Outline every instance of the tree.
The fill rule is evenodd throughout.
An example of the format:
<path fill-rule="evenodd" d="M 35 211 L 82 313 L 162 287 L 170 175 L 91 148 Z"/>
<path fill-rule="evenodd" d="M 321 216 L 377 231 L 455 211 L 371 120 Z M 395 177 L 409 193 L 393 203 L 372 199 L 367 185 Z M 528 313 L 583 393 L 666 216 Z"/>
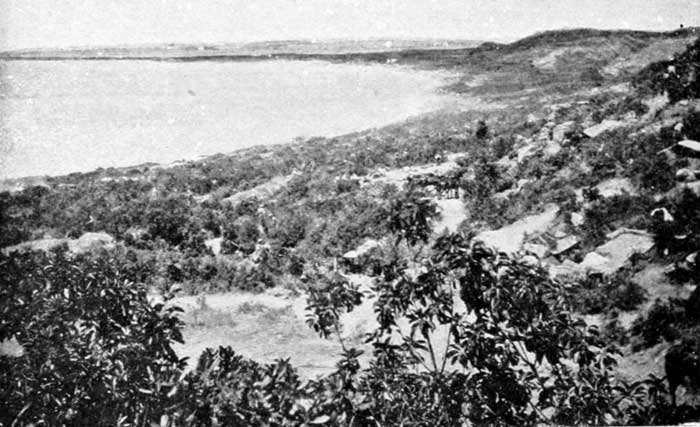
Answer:
<path fill-rule="evenodd" d="M 432 230 L 432 223 L 439 215 L 435 202 L 429 199 L 418 192 L 402 193 L 390 202 L 389 215 L 387 225 L 388 230 L 397 235 L 397 242 L 405 239 L 409 245 L 414 246 L 420 241 L 427 243 L 429 237 Z"/>
<path fill-rule="evenodd" d="M 144 216 L 144 221 L 151 236 L 161 238 L 173 246 L 177 246 L 184 242 L 188 237 L 188 233 L 192 227 L 190 223 L 190 210 L 189 201 L 182 197 L 173 197 L 165 199 L 158 199 L 151 202 L 147 207 Z"/>
<path fill-rule="evenodd" d="M 0 425 L 62 425 L 85 426 L 148 425 L 159 422 L 161 415 L 168 413 L 169 395 L 176 389 L 185 361 L 177 357 L 171 346 L 172 342 L 182 342 L 181 322 L 176 316 L 179 309 L 161 303 L 151 304 L 148 300 L 145 287 L 130 281 L 121 273 L 120 261 L 107 255 L 93 259 L 82 256 L 69 256 L 64 248 L 49 254 L 36 253 L 0 255 L 0 342 L 14 337 L 22 348 L 22 355 L 17 357 L 0 356 Z"/>
<path fill-rule="evenodd" d="M 306 425 L 310 421 L 300 400 L 306 397 L 301 380 L 288 360 L 277 360 L 274 364 L 263 365 L 237 355 L 231 347 L 220 347 L 216 349 L 206 349 L 201 356 L 196 370 L 188 374 L 183 383 L 183 388 L 177 393 L 178 409 L 177 417 L 173 420 L 175 425 L 198 427 L 225 426 L 297 426 Z"/>
<path fill-rule="evenodd" d="M 353 349 L 346 349 L 338 372 L 316 387 L 326 390 L 326 399 L 319 398 L 318 406 L 324 409 L 331 425 L 400 425 L 442 426 L 470 424 L 479 425 L 533 425 L 543 423 L 592 424 L 625 423 L 645 407 L 647 383 L 627 384 L 614 378 L 616 348 L 604 344 L 597 329 L 573 317 L 567 303 L 566 288 L 549 277 L 546 271 L 515 258 L 499 254 L 477 242 L 470 242 L 457 234 L 438 237 L 429 261 L 418 272 L 406 262 L 392 262 L 386 265 L 373 290 L 377 296 L 375 311 L 379 327 L 367 337 L 374 349 L 370 367 L 365 371 L 355 369 L 358 353 Z M 319 299 L 314 300 L 311 323 L 322 336 L 327 336 L 340 313 L 353 303 L 353 298 L 327 299 L 328 308 L 319 307 Z M 355 295 L 352 287 L 334 290 L 333 295 Z M 439 329 L 448 331 L 446 341 L 437 341 Z M 466 310 L 456 309 L 460 299 Z M 343 281 L 335 281 L 335 287 L 342 286 Z"/>
<path fill-rule="evenodd" d="M 240 251 L 246 254 L 254 253 L 260 234 L 257 221 L 255 217 L 245 215 L 238 218 L 233 222 L 224 225 L 222 248 L 222 253 L 233 253 L 236 251 Z"/>

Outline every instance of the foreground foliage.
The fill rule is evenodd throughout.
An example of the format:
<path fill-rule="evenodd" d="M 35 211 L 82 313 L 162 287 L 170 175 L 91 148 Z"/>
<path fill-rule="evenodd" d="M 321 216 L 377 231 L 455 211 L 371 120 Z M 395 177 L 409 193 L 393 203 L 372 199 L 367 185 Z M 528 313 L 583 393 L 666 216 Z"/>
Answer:
<path fill-rule="evenodd" d="M 175 315 L 180 310 L 162 303 L 152 304 L 147 300 L 145 287 L 130 281 L 109 256 L 93 259 L 68 257 L 64 249 L 50 254 L 14 254 L 10 257 L 0 256 L 0 342 L 14 337 L 22 347 L 24 353 L 18 357 L 0 356 L 0 425 L 81 425 L 88 426 L 111 425 L 143 425 L 166 411 L 168 395 L 176 389 L 185 361 L 178 358 L 170 344 L 182 341 L 181 322 Z"/>
<path fill-rule="evenodd" d="M 432 246 L 432 255 L 418 267 L 398 257 L 385 260 L 375 282 L 377 329 L 366 337 L 373 350 L 368 365 L 361 366 L 362 351 L 346 346 L 335 374 L 304 383 L 287 360 L 264 365 L 245 359 L 228 347 L 204 352 L 195 371 L 185 373 L 185 361 L 177 358 L 170 345 L 182 340 L 178 309 L 162 302 L 149 302 L 144 286 L 131 282 L 108 252 L 96 257 L 72 256 L 65 252 L 0 255 L 2 270 L 0 339 L 15 338 L 24 351 L 20 356 L 1 356 L 1 425 L 74 425 L 109 426 L 174 425 L 202 426 L 245 425 L 276 426 L 305 425 L 354 426 L 410 425 L 423 426 L 487 425 L 533 425 L 541 423 L 596 424 L 650 423 L 670 419 L 663 386 L 658 379 L 629 384 L 615 379 L 616 348 L 606 345 L 598 330 L 573 317 L 565 297 L 567 287 L 551 279 L 540 267 L 497 253 L 460 235 L 443 235 Z M 323 336 L 341 335 L 340 315 L 360 304 L 365 296 L 340 273 L 319 276 L 309 300 L 309 324 Z"/>

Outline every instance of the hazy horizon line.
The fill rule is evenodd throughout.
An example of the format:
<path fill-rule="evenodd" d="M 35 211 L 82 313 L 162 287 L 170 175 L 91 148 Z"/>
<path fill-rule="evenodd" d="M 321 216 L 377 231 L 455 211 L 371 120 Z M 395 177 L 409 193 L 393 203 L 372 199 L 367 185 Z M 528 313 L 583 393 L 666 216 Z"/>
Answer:
<path fill-rule="evenodd" d="M 482 38 L 442 37 L 426 37 L 418 36 L 414 37 L 400 36 L 371 36 L 362 38 L 346 37 L 317 38 L 313 37 L 256 39 L 252 39 L 232 41 L 165 41 L 138 43 L 81 45 L 59 46 L 51 46 L 4 48 L 0 48 L 0 53 L 9 53 L 23 51 L 43 51 L 52 50 L 57 51 L 61 50 L 66 51 L 80 49 L 140 48 L 147 47 L 180 46 L 215 46 L 294 42 L 322 43 L 343 42 L 392 41 L 444 41 L 482 43 L 497 43 L 510 44 L 540 34 L 558 32 L 582 30 L 590 30 L 608 32 L 634 32 L 657 33 L 670 33 L 675 31 L 699 29 L 698 25 L 664 30 L 657 30 L 622 28 L 571 27 L 565 27 L 553 29 L 538 30 L 521 37 L 507 38 Z"/>
<path fill-rule="evenodd" d="M 57 46 L 22 47 L 7 49 L 0 48 L 0 52 L 32 51 L 33 50 L 61 50 L 84 49 L 123 48 L 155 47 L 168 46 L 211 46 L 242 45 L 272 43 L 299 42 L 317 43 L 346 42 L 389 41 L 445 41 L 462 42 L 485 43 L 491 42 L 506 43 L 519 40 L 519 39 L 508 40 L 504 39 L 481 39 L 437 37 L 436 38 L 426 37 L 376 36 L 378 37 L 356 38 L 296 38 L 264 39 L 255 39 L 236 41 L 169 41 L 137 43 L 83 45 Z"/>

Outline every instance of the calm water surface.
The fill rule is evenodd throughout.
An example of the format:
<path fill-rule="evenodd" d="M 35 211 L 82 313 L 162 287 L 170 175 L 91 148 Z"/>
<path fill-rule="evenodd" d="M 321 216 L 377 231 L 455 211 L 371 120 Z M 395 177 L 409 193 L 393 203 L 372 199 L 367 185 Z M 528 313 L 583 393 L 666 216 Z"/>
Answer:
<path fill-rule="evenodd" d="M 0 178 L 88 171 L 100 167 L 133 165 L 149 161 L 164 163 L 261 144 L 286 143 L 297 137 L 336 135 L 383 125 L 445 106 L 451 99 L 437 91 L 445 82 L 446 75 L 393 66 L 333 64 L 323 62 L 275 61 L 237 63 L 205 62 L 184 63 L 137 61 L 0 61 Z"/>

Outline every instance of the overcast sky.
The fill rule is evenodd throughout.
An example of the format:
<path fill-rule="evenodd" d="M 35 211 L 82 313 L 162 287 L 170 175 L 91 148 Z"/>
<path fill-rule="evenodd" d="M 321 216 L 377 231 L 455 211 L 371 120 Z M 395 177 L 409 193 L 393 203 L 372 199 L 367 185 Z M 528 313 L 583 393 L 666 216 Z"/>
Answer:
<path fill-rule="evenodd" d="M 681 26 L 700 26 L 700 0 L 334 0 L 0 0 L 0 50 L 20 48 L 134 44 L 172 42 L 229 42 L 259 40 L 393 37 L 412 38 L 452 38 L 507 41 L 548 29 L 583 27 L 618 29 L 670 30 Z"/>

